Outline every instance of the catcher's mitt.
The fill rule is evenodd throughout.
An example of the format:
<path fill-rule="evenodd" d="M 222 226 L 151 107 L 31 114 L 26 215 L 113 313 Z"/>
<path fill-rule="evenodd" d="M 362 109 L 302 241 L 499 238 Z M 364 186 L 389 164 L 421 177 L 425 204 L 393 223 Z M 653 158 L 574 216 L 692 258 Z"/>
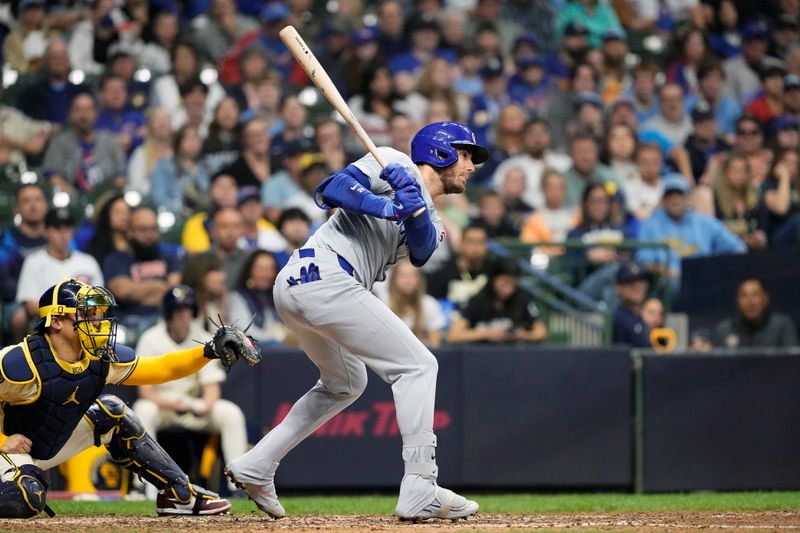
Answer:
<path fill-rule="evenodd" d="M 255 343 L 253 338 L 247 335 L 241 330 L 231 325 L 226 325 L 222 324 L 217 329 L 212 340 L 205 343 L 204 348 L 204 356 L 210 359 L 219 359 L 225 368 L 230 368 L 239 358 L 243 359 L 248 365 L 254 365 L 260 362 L 262 358 L 261 352 L 259 346 Z"/>

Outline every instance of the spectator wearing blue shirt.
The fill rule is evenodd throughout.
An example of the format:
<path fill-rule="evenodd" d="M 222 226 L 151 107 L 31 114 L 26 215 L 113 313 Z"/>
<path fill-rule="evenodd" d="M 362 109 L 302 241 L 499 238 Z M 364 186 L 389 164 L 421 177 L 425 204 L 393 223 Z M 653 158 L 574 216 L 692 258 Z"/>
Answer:
<path fill-rule="evenodd" d="M 544 57 L 528 54 L 519 57 L 516 62 L 517 72 L 510 79 L 508 85 L 508 92 L 511 100 L 518 103 L 530 113 L 534 114 L 542 109 L 552 95 L 553 88 L 550 80 L 546 74 Z"/>
<path fill-rule="evenodd" d="M 736 122 L 742 111 L 742 106 L 729 95 L 724 93 L 725 83 L 725 74 L 719 61 L 715 59 L 708 59 L 703 61 L 697 69 L 698 85 L 698 94 L 688 96 L 684 102 L 686 109 L 691 111 L 699 106 L 705 105 L 711 109 L 715 117 L 719 132 L 724 135 L 734 135 Z"/>
<path fill-rule="evenodd" d="M 143 113 L 127 106 L 128 97 L 127 90 L 127 84 L 123 78 L 111 75 L 102 79 L 99 96 L 101 107 L 96 121 L 95 128 L 100 131 L 107 131 L 113 135 L 123 152 L 128 155 L 142 143 L 146 127 L 146 120 Z"/>
<path fill-rule="evenodd" d="M 435 55 L 440 54 L 447 58 L 451 63 L 456 61 L 455 53 L 451 50 L 447 51 L 439 49 L 441 39 L 440 32 L 440 27 L 436 19 L 430 16 L 420 16 L 409 21 L 408 30 L 410 37 L 410 47 L 408 51 L 391 56 L 388 63 L 390 71 L 394 74 L 401 72 L 408 72 L 416 76 L 424 65 L 428 63 Z"/>
<path fill-rule="evenodd" d="M 67 121 L 70 104 L 75 96 L 90 91 L 86 85 L 73 83 L 68 79 L 71 69 L 66 43 L 59 38 L 50 42 L 45 52 L 43 61 L 45 76 L 21 93 L 18 105 L 20 110 L 33 119 L 63 124 Z"/>
<path fill-rule="evenodd" d="M 108 288 L 114 295 L 119 305 L 121 322 L 125 326 L 140 332 L 158 319 L 158 308 L 167 289 L 181 282 L 180 265 L 177 257 L 159 242 L 159 231 L 156 214 L 152 208 L 141 206 L 132 210 L 128 238 L 130 246 L 130 251 L 113 251 L 104 259 L 103 274 Z"/>
<path fill-rule="evenodd" d="M 668 174 L 663 180 L 664 190 L 662 201 L 663 207 L 655 211 L 649 220 L 643 223 L 638 239 L 647 242 L 661 242 L 669 245 L 669 251 L 662 248 L 641 248 L 636 255 L 636 260 L 648 270 L 663 276 L 668 289 L 672 294 L 676 294 L 680 278 L 682 258 L 729 254 L 746 252 L 747 248 L 743 241 L 736 236 L 720 221 L 710 216 L 693 212 L 689 208 L 688 194 L 690 189 L 685 177 L 679 174 Z"/>
<path fill-rule="evenodd" d="M 472 100 L 472 112 L 469 118 L 469 124 L 476 136 L 477 142 L 488 145 L 492 144 L 490 137 L 492 127 L 499 117 L 501 108 L 506 104 L 511 102 L 507 89 L 508 83 L 501 60 L 497 58 L 491 58 L 480 70 L 480 74 L 483 81 L 484 91 Z"/>
<path fill-rule="evenodd" d="M 612 343 L 617 344 L 622 344 L 637 348 L 651 348 L 650 329 L 641 316 L 640 309 L 647 295 L 648 284 L 646 271 L 637 263 L 629 261 L 621 264 L 616 275 L 615 289 L 619 302 L 613 313 L 613 324 Z"/>
<path fill-rule="evenodd" d="M 630 95 L 633 99 L 637 120 L 639 124 L 657 116 L 659 112 L 659 102 L 658 95 L 656 90 L 657 86 L 656 77 L 660 69 L 656 64 L 649 61 L 643 61 L 634 68 Z"/>
<path fill-rule="evenodd" d="M 730 150 L 730 145 L 717 134 L 717 120 L 712 110 L 702 103 L 692 110 L 691 115 L 694 131 L 687 139 L 684 146 L 688 153 L 692 170 L 692 174 L 695 182 L 699 182 L 704 173 L 710 159 L 716 154 Z"/>
<path fill-rule="evenodd" d="M 47 243 L 44 233 L 44 221 L 48 206 L 44 191 L 39 184 L 23 184 L 15 191 L 14 212 L 19 218 L 19 224 L 7 227 L 0 234 L 0 299 L 3 307 L 1 316 L 0 331 L 5 332 L 6 338 L 2 340 L 11 342 L 24 336 L 27 326 L 27 313 L 15 302 L 17 284 L 24 260 L 30 254 L 43 248 Z"/>

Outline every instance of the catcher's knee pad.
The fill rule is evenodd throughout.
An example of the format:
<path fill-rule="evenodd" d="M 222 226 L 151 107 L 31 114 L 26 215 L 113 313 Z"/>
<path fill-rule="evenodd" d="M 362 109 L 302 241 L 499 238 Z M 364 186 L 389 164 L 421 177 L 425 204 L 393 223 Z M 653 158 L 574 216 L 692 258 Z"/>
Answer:
<path fill-rule="evenodd" d="M 44 480 L 42 470 L 34 465 L 29 464 L 18 467 L 10 476 L 3 475 L 3 480 L 0 484 L 0 518 L 30 518 L 44 511 L 52 513 L 46 503 L 47 484 Z"/>
<path fill-rule="evenodd" d="M 159 489 L 169 489 L 179 501 L 189 501 L 193 494 L 188 477 L 152 436 L 148 435 L 136 414 L 114 395 L 101 395 L 86 413 L 94 425 L 95 444 L 99 445 L 101 437 L 116 428 L 114 433 L 106 447 L 115 462 L 141 476 Z"/>

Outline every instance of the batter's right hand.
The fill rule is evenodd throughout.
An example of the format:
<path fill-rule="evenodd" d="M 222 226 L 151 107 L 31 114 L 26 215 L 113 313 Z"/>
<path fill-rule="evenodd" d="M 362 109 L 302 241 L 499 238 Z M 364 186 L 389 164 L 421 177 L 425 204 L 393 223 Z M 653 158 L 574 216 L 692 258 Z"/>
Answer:
<path fill-rule="evenodd" d="M 19 434 L 14 434 L 9 436 L 0 449 L 0 452 L 7 453 L 27 454 L 31 451 L 32 442 L 26 436 Z"/>
<path fill-rule="evenodd" d="M 399 220 L 404 221 L 421 208 L 427 207 L 421 196 L 420 191 L 413 186 L 409 186 L 395 191 L 395 196 L 386 207 L 391 207 L 389 215 L 385 217 L 392 220 Z"/>
<path fill-rule="evenodd" d="M 414 177 L 402 164 L 395 162 L 388 165 L 381 171 L 380 178 L 388 182 L 393 190 L 397 191 L 404 188 L 411 186 L 415 187 L 418 190 L 420 190 L 420 185 Z"/>

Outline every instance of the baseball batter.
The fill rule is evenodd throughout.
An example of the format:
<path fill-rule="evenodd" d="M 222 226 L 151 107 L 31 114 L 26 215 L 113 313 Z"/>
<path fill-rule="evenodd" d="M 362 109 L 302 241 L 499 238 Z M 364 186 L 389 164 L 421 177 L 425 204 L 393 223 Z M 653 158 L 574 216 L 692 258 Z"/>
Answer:
<path fill-rule="evenodd" d="M 264 511 L 276 518 L 286 515 L 274 487 L 274 475 L 281 459 L 300 442 L 358 398 L 367 385 L 367 366 L 392 386 L 398 424 L 402 435 L 405 472 L 395 513 L 403 520 L 464 518 L 477 512 L 478 504 L 437 485 L 436 438 L 432 431 L 438 363 L 433 355 L 399 318 L 369 290 L 374 282 L 385 278 L 387 267 L 407 256 L 416 267 L 425 263 L 446 235 L 432 199 L 444 194 L 462 193 L 473 167 L 488 160 L 488 150 L 477 144 L 473 132 L 461 123 L 439 122 L 423 127 L 412 140 L 411 157 L 390 148 L 378 149 L 388 164 L 383 170 L 372 155 L 368 155 L 325 180 L 316 191 L 315 199 L 321 208 L 340 208 L 292 257 L 276 278 L 274 293 L 276 307 L 283 321 L 299 339 L 304 350 L 321 372 L 316 385 L 296 402 L 284 420 L 268 434 L 249 452 L 228 464 L 225 472 Z"/>

